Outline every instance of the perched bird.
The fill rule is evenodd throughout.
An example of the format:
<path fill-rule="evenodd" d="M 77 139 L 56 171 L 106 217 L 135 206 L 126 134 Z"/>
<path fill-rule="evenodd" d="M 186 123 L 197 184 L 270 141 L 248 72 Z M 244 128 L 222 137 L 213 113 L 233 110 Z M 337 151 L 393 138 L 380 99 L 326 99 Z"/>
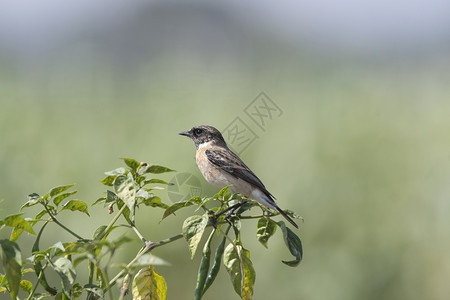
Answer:
<path fill-rule="evenodd" d="M 211 126 L 196 126 L 188 131 L 179 133 L 192 139 L 196 147 L 196 162 L 202 174 L 207 181 L 218 188 L 222 188 L 230 185 L 230 192 L 242 194 L 278 212 L 295 227 L 298 228 L 297 224 L 282 210 L 276 205 L 274 196 L 270 194 L 261 181 L 244 163 L 238 156 L 229 149 L 221 133 L 215 128 Z"/>

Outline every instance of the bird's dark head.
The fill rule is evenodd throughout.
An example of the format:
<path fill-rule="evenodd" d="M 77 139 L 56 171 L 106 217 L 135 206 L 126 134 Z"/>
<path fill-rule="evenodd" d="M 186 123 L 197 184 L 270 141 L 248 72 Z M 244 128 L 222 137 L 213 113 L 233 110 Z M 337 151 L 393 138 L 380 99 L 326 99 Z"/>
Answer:
<path fill-rule="evenodd" d="M 182 132 L 178 134 L 186 136 L 192 139 L 197 149 L 208 144 L 220 146 L 225 146 L 226 148 L 226 143 L 221 133 L 214 127 L 205 125 L 203 125 L 194 127 L 188 131 Z"/>

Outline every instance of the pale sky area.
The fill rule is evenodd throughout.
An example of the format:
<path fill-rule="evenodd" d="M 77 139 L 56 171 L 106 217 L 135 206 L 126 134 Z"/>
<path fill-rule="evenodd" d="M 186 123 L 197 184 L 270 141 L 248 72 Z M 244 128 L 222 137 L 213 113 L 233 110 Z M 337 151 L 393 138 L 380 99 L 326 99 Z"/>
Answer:
<path fill-rule="evenodd" d="M 193 1 L 187 4 L 183 1 L 105 0 L 82 0 L 72 1 L 50 0 L 40 0 L 38 5 L 35 1 L 23 0 L 2 0 L 0 4 L 0 58 L 5 51 L 9 54 L 36 54 L 69 40 L 81 32 L 108 30 L 109 26 L 124 22 L 132 22 L 134 16 L 144 8 L 161 5 L 174 6 L 181 2 L 185 7 L 191 4 L 197 7 L 206 5 L 235 18 L 241 23 L 297 44 L 308 43 L 328 49 L 336 48 L 344 51 L 367 52 L 388 51 L 394 49 L 406 49 L 410 48 L 433 49 L 449 48 L 450 40 L 450 0 L 410 0 L 406 1 L 396 0 L 363 1 L 345 0 L 291 1 L 287 0 L 275 1 L 262 0 L 245 2 L 234 0 L 221 3 L 211 3 L 207 1 Z"/>

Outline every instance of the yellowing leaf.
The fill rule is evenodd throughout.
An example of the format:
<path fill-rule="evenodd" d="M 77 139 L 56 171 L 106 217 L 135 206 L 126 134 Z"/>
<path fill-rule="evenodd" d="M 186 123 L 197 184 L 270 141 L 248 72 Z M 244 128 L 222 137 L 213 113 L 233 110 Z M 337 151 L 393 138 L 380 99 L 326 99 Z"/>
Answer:
<path fill-rule="evenodd" d="M 226 269 L 229 274 L 233 287 L 237 294 L 241 296 L 241 299 L 248 300 L 252 299 L 253 295 L 253 289 L 255 281 L 256 275 L 253 265 L 250 259 L 250 254 L 248 250 L 244 249 L 241 245 L 236 245 L 230 244 L 226 247 L 223 259 L 224 264 Z"/>
<path fill-rule="evenodd" d="M 164 277 L 163 277 L 155 272 L 153 266 L 149 266 L 151 267 L 141 269 L 136 275 L 133 280 L 132 286 L 132 290 L 133 300 L 162 300 L 166 299 L 167 295 L 167 286 Z"/>

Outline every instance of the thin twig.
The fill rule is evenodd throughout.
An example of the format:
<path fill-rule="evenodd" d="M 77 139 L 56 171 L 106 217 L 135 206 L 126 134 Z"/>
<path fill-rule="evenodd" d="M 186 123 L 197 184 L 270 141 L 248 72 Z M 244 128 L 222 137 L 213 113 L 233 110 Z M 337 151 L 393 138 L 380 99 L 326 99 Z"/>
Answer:
<path fill-rule="evenodd" d="M 74 236 L 78 239 L 83 239 L 82 237 L 75 233 L 71 230 L 58 221 L 55 217 L 51 212 L 44 201 L 40 202 L 42 203 L 45 209 L 49 215 L 53 222 L 54 222 L 64 229 L 65 230 Z"/>

